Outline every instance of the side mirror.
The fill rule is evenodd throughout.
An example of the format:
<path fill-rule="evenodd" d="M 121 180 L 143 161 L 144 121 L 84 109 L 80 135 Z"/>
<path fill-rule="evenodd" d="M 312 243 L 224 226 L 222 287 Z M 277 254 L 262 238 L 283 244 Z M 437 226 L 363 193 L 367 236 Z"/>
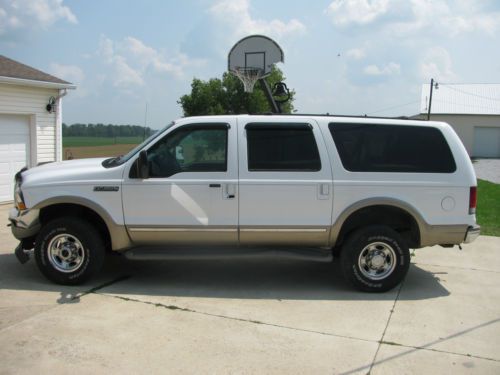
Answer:
<path fill-rule="evenodd" d="M 147 151 L 143 150 L 139 153 L 139 157 L 137 163 L 137 177 L 141 179 L 148 179 L 149 177 L 149 166 L 148 162 Z"/>

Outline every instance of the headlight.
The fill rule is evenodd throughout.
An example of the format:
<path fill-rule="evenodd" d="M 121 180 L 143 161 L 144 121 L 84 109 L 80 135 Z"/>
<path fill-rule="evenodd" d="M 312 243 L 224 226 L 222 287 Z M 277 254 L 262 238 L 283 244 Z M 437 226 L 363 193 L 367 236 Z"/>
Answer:
<path fill-rule="evenodd" d="M 20 187 L 21 182 L 20 181 L 16 179 L 14 190 L 14 203 L 18 210 L 25 210 L 26 206 L 24 202 L 24 198 L 22 193 L 21 186 Z"/>

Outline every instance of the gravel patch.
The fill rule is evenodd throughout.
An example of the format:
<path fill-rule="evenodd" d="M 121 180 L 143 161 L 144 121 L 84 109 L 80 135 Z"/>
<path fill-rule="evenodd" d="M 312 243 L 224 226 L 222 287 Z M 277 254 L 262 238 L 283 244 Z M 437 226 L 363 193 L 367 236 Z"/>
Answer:
<path fill-rule="evenodd" d="M 477 178 L 489 181 L 495 183 L 500 184 L 500 159 L 478 159 L 473 162 L 473 164 Z"/>

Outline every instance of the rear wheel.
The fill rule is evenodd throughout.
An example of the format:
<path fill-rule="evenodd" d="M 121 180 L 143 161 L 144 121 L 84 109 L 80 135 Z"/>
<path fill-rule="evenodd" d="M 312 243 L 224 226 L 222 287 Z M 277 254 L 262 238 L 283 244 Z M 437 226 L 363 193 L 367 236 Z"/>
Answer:
<path fill-rule="evenodd" d="M 35 258 L 40 271 L 50 280 L 57 283 L 67 285 L 74 285 L 82 283 L 98 271 L 103 266 L 105 251 L 105 247 L 102 239 L 99 233 L 94 227 L 84 220 L 74 217 L 63 217 L 49 222 L 43 227 L 37 237 L 35 247 Z"/>
<path fill-rule="evenodd" d="M 341 257 L 341 264 L 344 276 L 348 280 L 357 288 L 363 291 L 372 292 L 383 292 L 392 289 L 402 281 L 408 272 L 410 261 L 410 256 L 409 249 L 406 243 L 398 233 L 389 227 L 383 226 L 370 226 L 360 229 L 354 232 L 350 235 L 342 248 Z"/>

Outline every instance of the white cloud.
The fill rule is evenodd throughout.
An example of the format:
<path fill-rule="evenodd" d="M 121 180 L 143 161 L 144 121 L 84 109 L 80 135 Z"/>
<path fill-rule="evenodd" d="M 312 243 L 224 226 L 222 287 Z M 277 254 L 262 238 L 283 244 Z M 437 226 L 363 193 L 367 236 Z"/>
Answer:
<path fill-rule="evenodd" d="M 333 0 L 325 11 L 330 16 L 334 24 L 338 26 L 346 26 L 352 24 L 368 24 L 374 21 L 379 17 L 387 12 L 389 8 L 389 0 Z"/>
<path fill-rule="evenodd" d="M 367 56 L 364 50 L 360 48 L 354 48 L 349 50 L 346 53 L 347 57 L 348 57 L 355 60 L 360 60 Z"/>
<path fill-rule="evenodd" d="M 138 39 L 130 36 L 125 38 L 121 41 L 115 42 L 106 37 L 101 36 L 98 52 L 98 55 L 103 59 L 104 63 L 111 66 L 113 70 L 110 78 L 114 86 L 124 88 L 132 86 L 144 85 L 145 81 L 145 76 L 147 72 L 152 72 L 160 74 L 168 74 L 178 78 L 183 78 L 185 69 L 191 66 L 199 66 L 204 64 L 205 60 L 195 59 L 191 59 L 184 54 L 176 53 L 169 57 Z"/>
<path fill-rule="evenodd" d="M 143 85 L 144 81 L 140 72 L 136 70 L 129 66 L 123 56 L 114 56 L 113 62 L 115 70 L 114 85 L 118 87 L 126 87 L 136 85 Z"/>
<path fill-rule="evenodd" d="M 419 66 L 420 74 L 421 78 L 426 81 L 433 78 L 439 81 L 451 82 L 457 79 L 457 76 L 452 68 L 452 60 L 447 50 L 441 47 L 434 47 L 428 50 L 427 50 Z"/>
<path fill-rule="evenodd" d="M 75 65 L 66 65 L 55 63 L 51 63 L 49 68 L 49 72 L 55 76 L 75 84 L 80 84 L 84 81 L 85 75 L 82 69 Z"/>
<path fill-rule="evenodd" d="M 394 62 L 391 62 L 380 68 L 378 65 L 369 65 L 365 67 L 363 71 L 366 75 L 379 76 L 384 76 L 395 75 L 400 74 L 401 69 L 400 68 L 400 64 L 398 64 Z"/>
<path fill-rule="evenodd" d="M 103 59 L 106 64 L 111 66 L 112 70 L 110 78 L 112 80 L 115 87 L 125 87 L 137 85 L 143 85 L 144 81 L 139 71 L 134 69 L 130 66 L 128 64 L 125 57 L 115 53 L 114 43 L 111 39 L 101 36 L 98 53 Z"/>
<path fill-rule="evenodd" d="M 500 29 L 500 12 L 484 8 L 484 2 L 465 0 L 345 0 L 333 0 L 325 11 L 336 26 L 343 27 L 362 25 L 375 24 L 385 15 L 389 15 L 384 22 L 379 22 L 378 24 L 390 34 L 396 36 L 405 36 L 409 34 L 424 31 L 432 34 L 439 33 L 449 36 L 456 36 L 463 33 L 476 31 L 492 35 Z"/>
<path fill-rule="evenodd" d="M 150 65 L 156 72 L 163 73 L 170 73 L 178 77 L 181 77 L 183 73 L 183 65 L 179 64 L 175 64 L 166 60 L 158 51 L 146 45 L 138 39 L 131 37 L 126 37 L 124 40 L 124 46 L 140 64 L 142 70 L 146 69 Z"/>
<path fill-rule="evenodd" d="M 220 0 L 210 8 L 210 13 L 215 17 L 217 21 L 230 26 L 232 29 L 232 34 L 228 36 L 232 39 L 246 35 L 258 33 L 273 36 L 271 37 L 281 38 L 285 36 L 292 35 L 303 34 L 306 30 L 305 25 L 295 18 L 287 22 L 277 19 L 273 19 L 269 21 L 251 18 L 250 9 L 250 0 Z"/>
<path fill-rule="evenodd" d="M 0 35 L 6 35 L 10 33 L 14 33 L 26 29 L 31 30 L 42 29 L 46 29 L 58 21 L 63 20 L 75 24 L 79 22 L 76 17 L 69 7 L 63 4 L 63 0 L 0 0 Z"/>

